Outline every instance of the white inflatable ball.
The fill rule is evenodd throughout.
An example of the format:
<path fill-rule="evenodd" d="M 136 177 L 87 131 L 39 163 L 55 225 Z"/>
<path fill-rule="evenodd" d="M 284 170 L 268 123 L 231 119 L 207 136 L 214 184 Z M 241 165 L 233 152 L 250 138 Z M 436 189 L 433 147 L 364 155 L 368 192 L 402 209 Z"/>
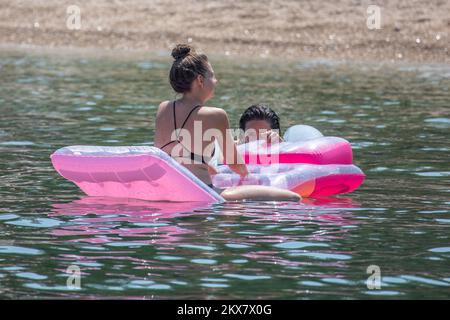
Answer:
<path fill-rule="evenodd" d="M 295 125 L 293 126 L 288 128 L 285 133 L 283 137 L 284 141 L 293 142 L 304 141 L 318 138 L 323 137 L 323 135 L 320 131 L 315 128 L 311 126 L 305 125 Z"/>

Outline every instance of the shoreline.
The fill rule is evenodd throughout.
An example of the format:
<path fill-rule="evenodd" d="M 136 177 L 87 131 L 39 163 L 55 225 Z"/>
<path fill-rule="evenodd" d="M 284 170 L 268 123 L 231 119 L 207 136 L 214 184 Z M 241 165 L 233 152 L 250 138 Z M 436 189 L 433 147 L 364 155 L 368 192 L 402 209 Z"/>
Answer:
<path fill-rule="evenodd" d="M 69 59 L 85 59 L 100 60 L 104 59 L 126 61 L 134 62 L 144 60 L 156 61 L 170 64 L 173 60 L 169 50 L 153 52 L 148 50 L 134 49 L 127 50 L 119 49 L 109 49 L 89 47 L 53 47 L 32 45 L 0 44 L 0 55 L 8 55 L 21 54 L 29 56 L 44 57 L 61 57 Z M 346 66 L 362 66 L 371 68 L 388 67 L 411 67 L 416 68 L 425 67 L 440 68 L 438 67 L 450 68 L 450 62 L 442 62 L 430 61 L 422 62 L 403 60 L 381 60 L 343 59 L 316 57 L 287 58 L 282 61 L 277 60 L 272 57 L 250 57 L 246 56 L 232 57 L 217 53 L 208 54 L 208 56 L 213 63 L 232 63 L 258 66 L 259 65 L 285 66 L 302 63 L 313 65 L 322 65 L 327 67 Z"/>
<path fill-rule="evenodd" d="M 331 60 L 337 61 L 427 63 L 450 64 L 449 46 L 450 32 L 450 2 L 435 0 L 425 3 L 415 0 L 382 1 L 348 0 L 328 1 L 321 3 L 310 1 L 300 3 L 291 0 L 242 2 L 231 0 L 204 1 L 200 0 L 182 2 L 172 0 L 158 1 L 130 0 L 126 2 L 101 0 L 91 3 L 80 3 L 80 30 L 72 30 L 67 27 L 66 8 L 72 4 L 67 0 L 38 0 L 12 1 L 0 0 L 0 50 L 6 47 L 29 48 L 41 51 L 77 52 L 88 55 L 90 51 L 111 52 L 120 55 L 130 54 L 134 56 L 150 54 L 170 58 L 170 50 L 177 43 L 189 43 L 200 51 L 212 56 L 246 60 L 265 61 Z M 366 24 L 367 15 L 366 10 L 371 2 L 378 3 L 381 9 L 381 30 L 369 30 Z"/>

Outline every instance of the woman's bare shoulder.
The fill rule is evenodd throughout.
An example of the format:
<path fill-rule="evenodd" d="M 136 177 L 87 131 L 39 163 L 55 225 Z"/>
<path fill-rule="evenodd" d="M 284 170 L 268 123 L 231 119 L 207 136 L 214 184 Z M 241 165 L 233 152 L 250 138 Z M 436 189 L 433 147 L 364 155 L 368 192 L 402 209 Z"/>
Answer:
<path fill-rule="evenodd" d="M 227 114 L 225 110 L 221 108 L 206 106 L 204 106 L 201 111 L 202 114 L 209 116 L 214 116 L 224 118 L 222 117 L 227 117 Z"/>
<path fill-rule="evenodd" d="M 161 102 L 158 107 L 157 114 L 157 116 L 166 109 L 170 102 L 171 101 L 168 100 Z"/>
<path fill-rule="evenodd" d="M 220 108 L 214 107 L 205 106 L 200 110 L 199 114 L 200 118 L 207 124 L 217 128 L 221 127 L 225 128 L 227 127 L 229 122 L 228 117 L 228 116 L 225 110 Z"/>
<path fill-rule="evenodd" d="M 158 110 L 162 109 L 163 108 L 167 107 L 167 106 L 170 102 L 171 101 L 167 100 L 162 102 L 159 104 Z"/>

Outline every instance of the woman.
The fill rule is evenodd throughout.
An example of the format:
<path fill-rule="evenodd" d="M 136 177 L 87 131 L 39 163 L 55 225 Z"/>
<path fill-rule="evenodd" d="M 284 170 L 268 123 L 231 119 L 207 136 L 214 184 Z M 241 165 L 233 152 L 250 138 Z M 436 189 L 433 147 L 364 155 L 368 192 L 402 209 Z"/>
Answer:
<path fill-rule="evenodd" d="M 156 115 L 155 146 L 166 152 L 181 163 L 201 180 L 213 188 L 210 175 L 215 173 L 215 169 L 207 164 L 214 152 L 221 152 L 226 164 L 235 172 L 243 177 L 247 175 L 248 171 L 241 156 L 238 152 L 229 128 L 229 120 L 227 114 L 223 109 L 205 106 L 206 102 L 214 96 L 214 90 L 218 82 L 213 69 L 205 54 L 197 54 L 192 47 L 185 45 L 177 45 L 172 52 L 174 60 L 169 77 L 172 88 L 178 93 L 182 94 L 181 98 L 174 101 L 165 101 L 160 104 Z M 287 190 L 261 186 L 239 186 L 222 191 L 217 189 L 226 200 L 293 200 L 297 201 L 301 198 L 296 194 Z M 217 135 L 210 141 L 203 141 L 204 134 L 212 129 Z M 221 150 L 214 150 L 214 140 L 216 140 Z"/>

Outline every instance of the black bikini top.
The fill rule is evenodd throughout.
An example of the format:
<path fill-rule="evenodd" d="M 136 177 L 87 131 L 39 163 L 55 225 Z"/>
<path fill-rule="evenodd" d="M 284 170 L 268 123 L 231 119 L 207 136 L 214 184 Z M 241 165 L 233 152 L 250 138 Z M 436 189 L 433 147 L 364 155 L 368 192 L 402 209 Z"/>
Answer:
<path fill-rule="evenodd" d="M 159 149 L 161 149 L 165 148 L 168 145 L 172 143 L 176 142 L 181 144 L 183 148 L 190 152 L 190 156 L 191 160 L 200 162 L 207 165 L 207 160 L 206 162 L 203 156 L 204 155 L 199 155 L 192 152 L 185 147 L 184 146 L 179 140 L 178 136 L 177 134 L 177 139 L 175 140 L 170 141 L 164 145 Z M 199 107 L 201 107 L 201 105 L 197 105 L 192 109 L 188 115 L 180 128 L 180 130 L 183 128 L 193 111 Z M 176 116 L 175 109 L 175 105 L 176 101 L 174 101 L 173 104 L 173 109 L 174 125 L 176 131 L 177 129 Z M 215 152 L 215 147 L 214 149 L 211 156 L 212 157 L 213 157 Z"/>

